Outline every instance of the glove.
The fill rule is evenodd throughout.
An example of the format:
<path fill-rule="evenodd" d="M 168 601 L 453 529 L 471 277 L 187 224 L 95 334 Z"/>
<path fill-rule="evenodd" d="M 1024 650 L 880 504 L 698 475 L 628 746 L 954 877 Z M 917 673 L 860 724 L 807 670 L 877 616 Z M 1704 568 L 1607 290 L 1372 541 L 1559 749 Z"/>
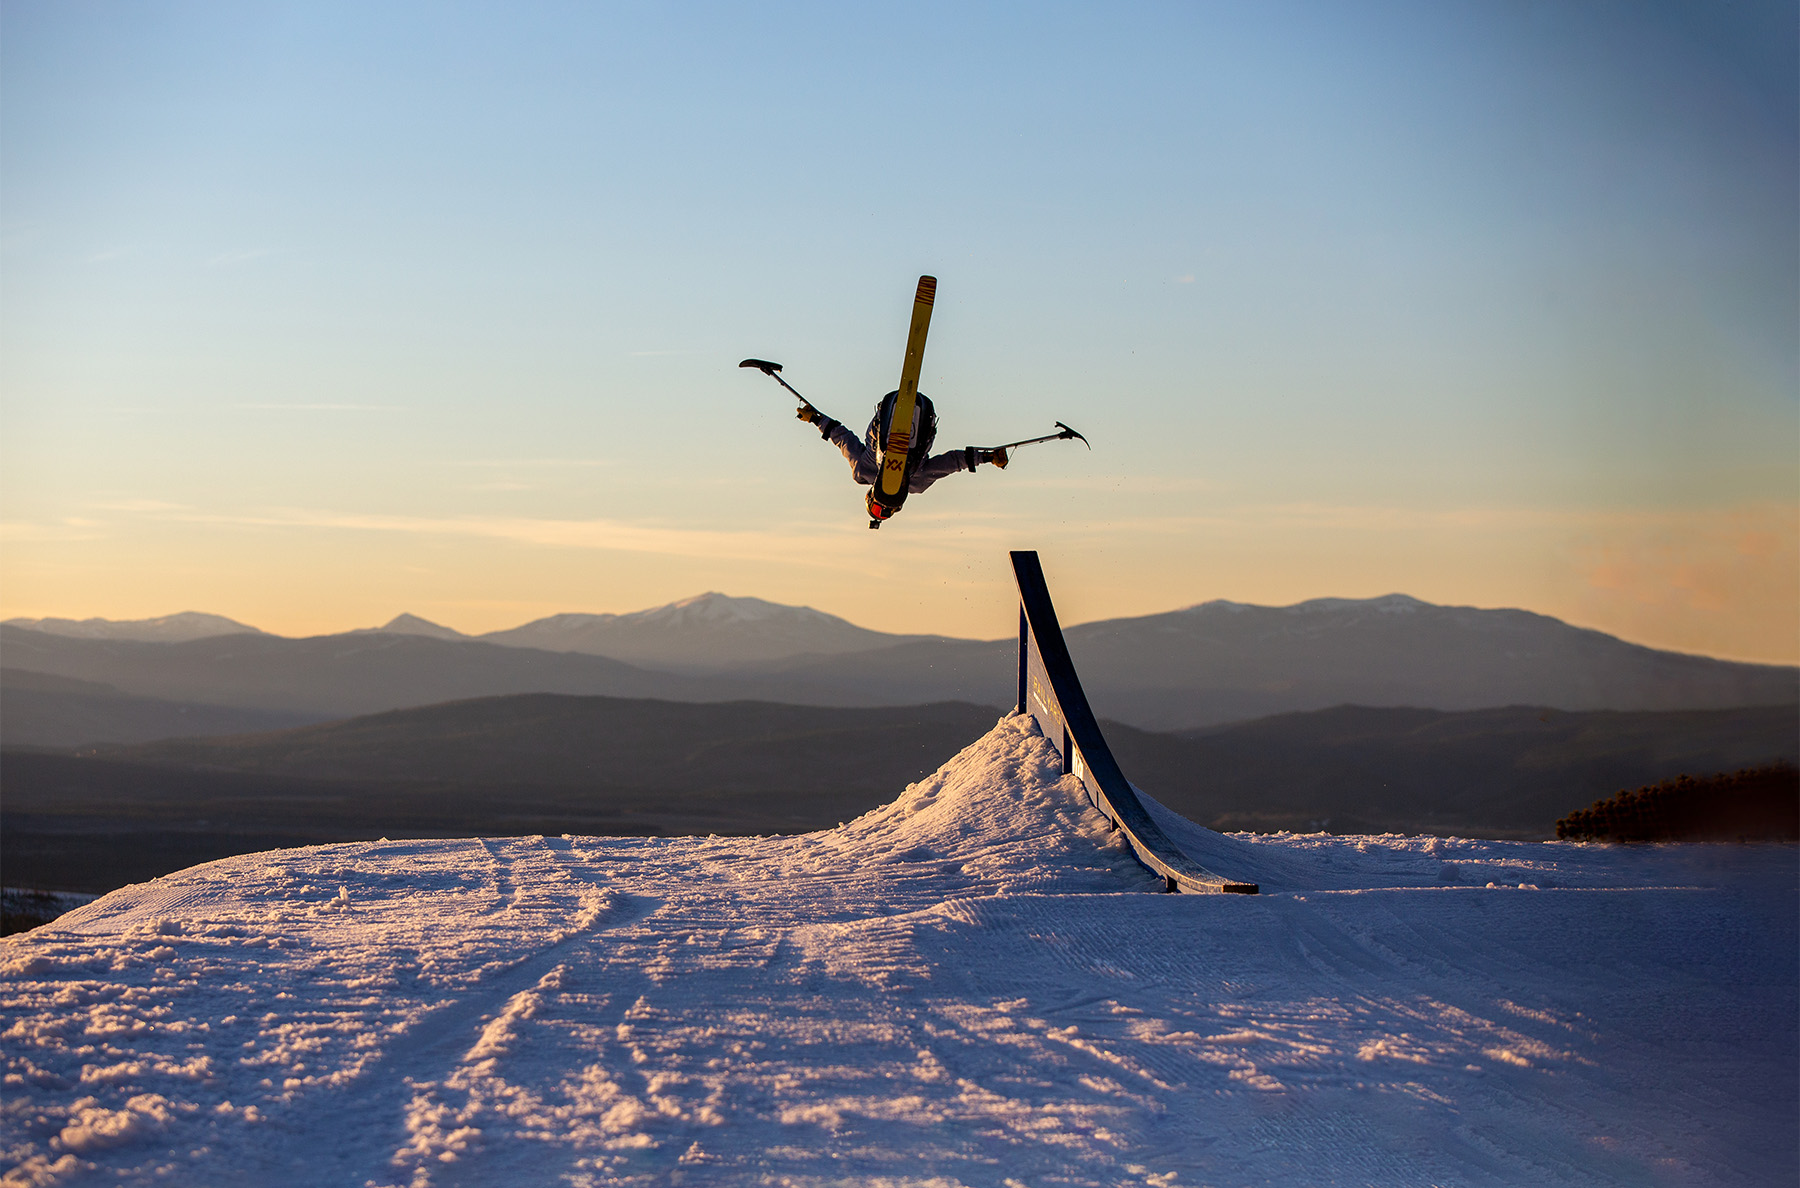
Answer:
<path fill-rule="evenodd" d="M 796 415 L 798 419 L 804 422 L 815 423 L 823 419 L 823 414 L 809 404 L 802 403 L 797 409 Z"/>
<path fill-rule="evenodd" d="M 1004 469 L 1009 461 L 1007 452 L 1004 448 L 982 451 L 982 460 L 990 463 L 1000 469 Z"/>

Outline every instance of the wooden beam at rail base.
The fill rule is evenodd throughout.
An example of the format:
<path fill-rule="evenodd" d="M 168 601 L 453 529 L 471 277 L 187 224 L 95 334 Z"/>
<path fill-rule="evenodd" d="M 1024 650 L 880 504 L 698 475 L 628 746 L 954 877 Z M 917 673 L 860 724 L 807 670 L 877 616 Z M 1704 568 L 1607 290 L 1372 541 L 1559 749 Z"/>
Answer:
<path fill-rule="evenodd" d="M 1165 880 L 1166 891 L 1256 894 L 1259 885 L 1221 878 L 1181 852 L 1153 820 L 1113 758 L 1079 682 L 1035 551 L 1014 551 L 1010 554 L 1021 599 L 1017 711 L 1031 713 L 1063 758 L 1064 771 L 1079 777 L 1091 802 L 1124 836 L 1138 860 Z"/>

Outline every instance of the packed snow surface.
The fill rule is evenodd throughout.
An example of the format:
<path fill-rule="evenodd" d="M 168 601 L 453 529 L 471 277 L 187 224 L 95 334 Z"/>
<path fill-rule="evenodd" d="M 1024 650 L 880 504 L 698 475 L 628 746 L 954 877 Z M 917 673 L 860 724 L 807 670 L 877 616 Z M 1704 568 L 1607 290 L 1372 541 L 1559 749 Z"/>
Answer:
<path fill-rule="evenodd" d="M 770 1184 L 999 1185 L 1768 1185 L 1796 1180 L 1796 861 L 1789 847 L 1607 847 L 1388 837 L 1217 836 L 1157 810 L 1167 829 L 1213 870 L 1262 884 L 1260 897 L 1164 895 L 1084 802 L 1030 719 L 1012 718 L 882 809 L 837 829 L 799 837 L 630 839 L 576 837 L 349 844 L 235 857 L 117 892 L 2 947 L 5 1182 L 218 1185 Z"/>

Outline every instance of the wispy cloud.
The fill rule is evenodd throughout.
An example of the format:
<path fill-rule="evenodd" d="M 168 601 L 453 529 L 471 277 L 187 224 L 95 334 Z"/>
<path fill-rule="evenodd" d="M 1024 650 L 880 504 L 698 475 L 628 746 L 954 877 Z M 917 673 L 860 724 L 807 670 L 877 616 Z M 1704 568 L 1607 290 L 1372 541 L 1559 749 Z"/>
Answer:
<path fill-rule="evenodd" d="M 584 520 L 485 516 L 441 517 L 348 513 L 306 508 L 273 508 L 249 513 L 214 513 L 179 511 L 150 513 L 156 518 L 187 523 L 279 529 L 327 530 L 477 538 L 563 549 L 606 550 L 673 556 L 697 556 L 816 565 L 822 562 L 830 569 L 830 546 L 821 542 L 818 529 L 756 530 L 733 531 L 606 519 Z"/>
<path fill-rule="evenodd" d="M 452 460 L 447 465 L 488 468 L 514 468 L 599 467 L 613 465 L 614 461 L 610 459 L 548 458 L 524 458 L 520 459 L 472 459 Z"/>
<path fill-rule="evenodd" d="M 61 542 L 95 540 L 102 538 L 107 534 L 91 522 L 76 517 L 57 523 L 37 523 L 21 521 L 0 521 L 0 542 L 16 543 L 31 542 Z"/>
<path fill-rule="evenodd" d="M 230 267 L 285 253 L 285 249 L 261 248 L 219 254 L 210 258 L 206 263 L 212 267 Z"/>
<path fill-rule="evenodd" d="M 1800 515 L 1791 506 L 1743 506 L 1708 515 L 1689 513 L 1618 518 L 1606 526 L 1612 531 L 1583 533 L 1574 546 L 1584 578 L 1592 589 L 1647 605 L 1674 604 L 1715 611 L 1727 610 L 1753 583 L 1778 581 L 1792 600 L 1795 573 L 1800 572 Z"/>
<path fill-rule="evenodd" d="M 1007 481 L 1009 487 L 1046 491 L 1068 490 L 1075 491 L 1101 491 L 1132 495 L 1186 494 L 1223 491 L 1229 489 L 1227 484 L 1201 476 L 1114 475 L 1080 476 L 1049 478 L 1026 478 L 1015 473 L 1008 476 Z"/>
<path fill-rule="evenodd" d="M 95 510 L 135 513 L 153 513 L 185 510 L 187 505 L 172 502 L 142 498 L 118 498 L 91 501 L 85 505 Z"/>
<path fill-rule="evenodd" d="M 242 403 L 230 406 L 239 410 L 274 411 L 338 411 L 363 412 L 408 411 L 408 406 L 382 405 L 318 402 L 320 403 Z"/>

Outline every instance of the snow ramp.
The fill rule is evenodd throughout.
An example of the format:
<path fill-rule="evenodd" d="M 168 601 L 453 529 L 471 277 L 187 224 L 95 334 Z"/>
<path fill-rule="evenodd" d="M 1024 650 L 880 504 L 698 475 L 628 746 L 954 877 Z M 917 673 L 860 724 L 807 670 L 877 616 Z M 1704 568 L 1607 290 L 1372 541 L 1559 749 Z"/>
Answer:
<path fill-rule="evenodd" d="M 1218 876 L 1182 851 L 1152 817 L 1114 759 L 1087 700 L 1067 648 L 1036 551 L 1013 551 L 1010 555 L 1020 595 L 1019 644 L 1016 712 L 1031 714 L 1062 757 L 1064 773 L 1077 776 L 1090 802 L 1125 839 L 1136 859 L 1163 879 L 1166 891 L 1256 894 L 1258 884 Z"/>

